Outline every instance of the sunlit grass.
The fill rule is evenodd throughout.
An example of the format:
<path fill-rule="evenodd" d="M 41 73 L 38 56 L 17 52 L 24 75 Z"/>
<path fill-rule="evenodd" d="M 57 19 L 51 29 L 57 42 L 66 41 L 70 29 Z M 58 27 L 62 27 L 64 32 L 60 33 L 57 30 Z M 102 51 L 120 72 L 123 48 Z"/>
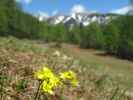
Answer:
<path fill-rule="evenodd" d="M 42 99 L 46 98 L 49 100 L 56 100 L 60 98 L 64 100 L 88 100 L 89 97 L 92 100 L 111 100 L 111 98 L 121 100 L 127 100 L 127 96 L 129 97 L 131 92 L 129 92 L 128 85 L 122 85 L 120 79 L 116 80 L 115 76 L 118 74 L 114 72 L 114 78 L 113 75 L 113 70 L 109 70 L 112 72 L 105 72 L 104 66 L 101 65 L 105 63 L 98 57 L 98 59 L 96 56 L 93 58 L 93 54 L 88 57 L 87 52 L 86 55 L 79 56 L 76 52 L 72 52 L 65 48 L 52 48 L 46 44 L 38 43 L 35 41 L 25 40 L 21 40 L 11 37 L 7 38 L 0 38 L 1 41 L 0 45 L 0 74 L 2 78 L 3 74 L 6 78 L 0 80 L 0 85 L 1 89 L 0 96 L 6 100 L 8 98 L 11 100 L 16 100 L 24 98 L 26 100 L 33 100 L 39 84 L 37 80 L 35 79 L 34 74 L 37 70 L 41 69 L 44 64 L 45 64 L 49 65 L 49 69 L 51 69 L 57 75 L 61 75 L 61 77 L 68 77 L 69 74 L 66 72 L 64 74 L 60 74 L 58 73 L 66 71 L 70 70 L 74 71 L 77 75 L 78 80 L 79 84 L 77 88 L 76 88 L 69 86 L 64 88 L 63 90 L 64 90 L 62 94 L 59 94 L 62 92 L 58 88 L 54 91 L 56 95 L 45 95 L 45 93 L 41 93 L 40 95 L 40 99 Z M 102 66 L 103 69 L 97 68 L 95 67 L 99 66 L 97 65 Z M 114 62 L 118 62 L 117 61 L 117 59 L 114 59 Z M 111 64 L 111 62 L 104 62 L 107 63 Z M 73 81 L 74 84 L 77 81 Z M 94 60 L 95 57 L 96 59 L 97 60 Z M 112 64 L 115 65 L 114 63 Z M 94 67 L 96 68 L 91 68 Z"/>
<path fill-rule="evenodd" d="M 116 80 L 122 85 L 124 85 L 128 87 L 132 87 L 133 85 L 133 74 L 132 76 L 133 70 L 133 62 L 131 61 L 120 59 L 113 56 L 108 55 L 104 56 L 101 55 L 101 56 L 97 54 L 101 54 L 103 53 L 102 51 L 92 50 L 87 50 L 81 49 L 77 47 L 69 45 L 65 45 L 64 48 L 67 53 L 71 55 L 71 54 L 76 57 L 74 58 L 79 58 L 82 65 L 86 65 L 90 71 L 90 69 L 91 69 L 95 71 L 97 73 L 103 74 L 107 74 L 111 77 Z"/>

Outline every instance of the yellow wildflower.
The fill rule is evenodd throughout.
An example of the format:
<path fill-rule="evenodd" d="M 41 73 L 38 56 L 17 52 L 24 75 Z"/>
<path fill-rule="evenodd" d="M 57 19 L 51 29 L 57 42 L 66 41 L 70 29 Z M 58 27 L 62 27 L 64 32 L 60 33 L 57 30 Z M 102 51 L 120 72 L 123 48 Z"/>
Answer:
<path fill-rule="evenodd" d="M 36 79 L 43 80 L 47 78 L 55 76 L 54 75 L 50 69 L 46 67 L 42 67 L 44 68 L 40 70 L 35 73 L 35 76 L 38 78 Z"/>
<path fill-rule="evenodd" d="M 71 79 L 76 78 L 76 76 L 74 72 L 70 71 L 65 71 L 67 72 L 60 73 L 60 78 L 65 80 L 66 79 Z"/>
<path fill-rule="evenodd" d="M 50 94 L 53 95 L 54 91 L 53 93 L 52 85 L 49 85 L 51 84 L 45 81 L 44 80 L 41 86 L 41 89 L 45 92 Z"/>
<path fill-rule="evenodd" d="M 61 85 L 59 86 L 62 86 L 62 84 L 66 84 L 62 82 L 65 81 L 69 81 L 73 86 L 77 86 L 78 85 L 78 81 L 77 81 L 75 73 L 71 71 L 67 71 L 67 72 L 60 73 L 60 76 L 56 76 L 47 66 L 44 66 L 43 68 L 35 73 L 36 78 L 42 81 L 41 86 L 40 84 L 41 88 L 40 89 L 44 92 L 49 93 L 47 94 L 53 95 L 54 94 L 54 90 L 57 86 Z"/>
<path fill-rule="evenodd" d="M 53 90 L 56 86 L 60 84 L 60 79 L 55 75 L 54 74 L 47 66 L 44 66 L 43 68 L 35 73 L 35 75 L 37 78 L 38 79 L 42 81 L 41 88 L 41 90 L 48 93 L 52 95 L 54 93 Z"/>
<path fill-rule="evenodd" d="M 58 77 L 54 76 L 50 77 L 48 79 L 44 80 L 41 87 L 42 87 L 42 91 L 46 92 L 52 95 L 54 93 L 53 90 L 53 89 L 59 85 L 59 81 L 60 81 Z"/>
<path fill-rule="evenodd" d="M 75 73 L 71 71 L 65 71 L 67 72 L 60 73 L 60 78 L 64 80 L 64 81 L 69 80 L 73 86 L 77 86 L 78 85 L 78 81 L 77 81 Z"/>

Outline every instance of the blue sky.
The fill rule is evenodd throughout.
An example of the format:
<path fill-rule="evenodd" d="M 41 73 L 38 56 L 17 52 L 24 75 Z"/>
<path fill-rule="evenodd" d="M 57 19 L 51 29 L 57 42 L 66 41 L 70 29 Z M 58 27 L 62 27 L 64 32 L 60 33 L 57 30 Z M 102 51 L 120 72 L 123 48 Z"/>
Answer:
<path fill-rule="evenodd" d="M 116 9 L 119 9 L 128 5 L 128 0 L 18 0 L 22 5 L 23 9 L 26 11 L 34 14 L 38 13 L 38 11 L 42 12 L 46 14 L 51 15 L 58 13 L 64 14 L 68 14 L 73 11 L 79 11 L 77 10 L 92 12 L 90 11 L 95 11 L 103 13 L 106 13 Z"/>

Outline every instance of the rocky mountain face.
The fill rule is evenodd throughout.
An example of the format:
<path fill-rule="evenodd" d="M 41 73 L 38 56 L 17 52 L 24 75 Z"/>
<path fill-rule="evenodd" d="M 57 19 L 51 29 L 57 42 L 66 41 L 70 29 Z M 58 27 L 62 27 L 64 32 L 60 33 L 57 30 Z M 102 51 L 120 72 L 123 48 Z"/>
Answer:
<path fill-rule="evenodd" d="M 100 14 L 92 13 L 94 14 L 80 13 L 72 13 L 71 15 L 67 16 L 61 15 L 57 15 L 47 18 L 48 19 L 44 18 L 44 19 L 40 16 L 39 20 L 40 18 L 47 21 L 48 21 L 48 23 L 56 25 L 57 24 L 62 23 L 66 25 L 73 25 L 80 24 L 84 26 L 86 26 L 93 22 L 104 23 L 108 22 L 110 19 L 114 18 L 114 15 L 104 14 Z"/>
<path fill-rule="evenodd" d="M 43 16 L 44 15 L 39 15 L 38 18 L 40 21 L 44 21 L 44 20 L 48 22 L 50 24 L 51 24 L 55 25 L 60 23 L 64 24 L 68 26 L 77 25 L 77 24 L 80 25 L 86 26 L 93 22 L 97 22 L 101 24 L 103 23 L 107 23 L 114 18 L 115 18 L 119 15 L 132 14 L 133 16 L 133 7 L 131 6 L 127 6 L 125 7 L 124 7 L 120 9 L 115 10 L 111 12 L 109 13 L 111 14 L 107 14 L 91 13 L 72 13 L 69 15 L 63 15 L 57 14 L 53 16 L 49 17 Z"/>

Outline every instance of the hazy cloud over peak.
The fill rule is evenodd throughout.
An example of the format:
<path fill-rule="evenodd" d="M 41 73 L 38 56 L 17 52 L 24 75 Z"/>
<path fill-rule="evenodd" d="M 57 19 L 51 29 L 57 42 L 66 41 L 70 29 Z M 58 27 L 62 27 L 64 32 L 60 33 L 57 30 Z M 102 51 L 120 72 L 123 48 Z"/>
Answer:
<path fill-rule="evenodd" d="M 71 10 L 71 13 L 79 13 L 86 12 L 86 9 L 83 5 L 77 4 L 73 6 Z"/>
<path fill-rule="evenodd" d="M 124 15 L 122 14 L 126 14 L 130 11 L 133 10 L 133 7 L 128 5 L 128 6 L 123 7 L 123 8 L 112 10 L 111 13 L 121 14 Z"/>
<path fill-rule="evenodd" d="M 73 6 L 71 10 L 71 13 L 96 13 L 98 11 L 94 10 L 89 10 L 85 8 L 86 7 L 80 4 L 77 4 Z"/>
<path fill-rule="evenodd" d="M 49 17 L 48 13 L 40 10 L 39 9 L 38 13 L 43 16 L 47 18 Z"/>

